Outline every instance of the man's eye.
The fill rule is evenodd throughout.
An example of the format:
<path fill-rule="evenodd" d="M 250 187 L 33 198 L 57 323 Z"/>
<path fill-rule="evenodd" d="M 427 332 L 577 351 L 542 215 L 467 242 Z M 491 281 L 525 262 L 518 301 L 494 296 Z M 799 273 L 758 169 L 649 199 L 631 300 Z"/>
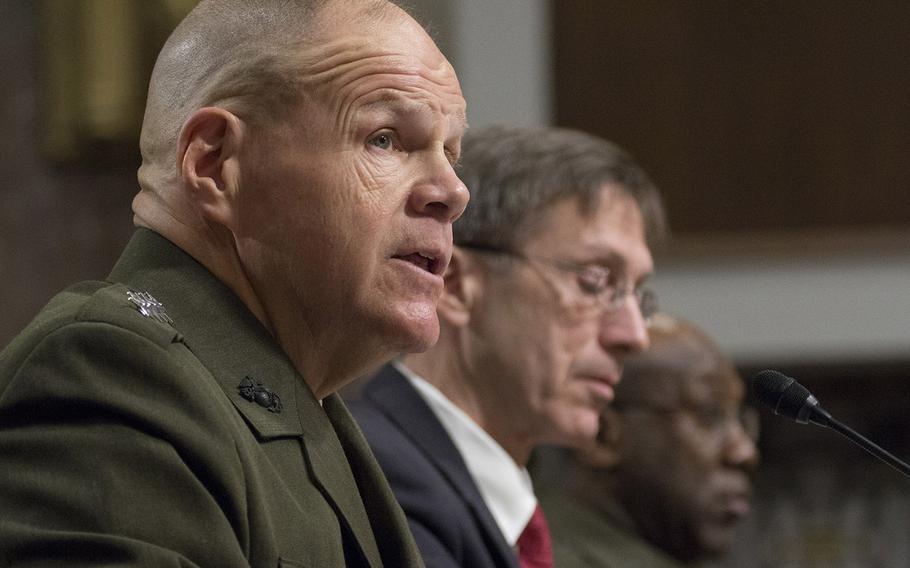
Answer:
<path fill-rule="evenodd" d="M 379 148 L 384 150 L 388 150 L 393 147 L 393 143 L 392 136 L 386 133 L 382 133 L 375 136 L 369 140 L 369 144 L 373 145 Z"/>
<path fill-rule="evenodd" d="M 591 269 L 579 273 L 579 284 L 582 290 L 586 293 L 594 295 L 598 295 L 606 289 L 609 283 L 608 280 L 609 276 L 608 272 Z"/>
<path fill-rule="evenodd" d="M 730 414 L 721 408 L 713 407 L 705 407 L 698 410 L 696 414 L 701 425 L 708 429 L 716 429 L 725 424 Z"/>

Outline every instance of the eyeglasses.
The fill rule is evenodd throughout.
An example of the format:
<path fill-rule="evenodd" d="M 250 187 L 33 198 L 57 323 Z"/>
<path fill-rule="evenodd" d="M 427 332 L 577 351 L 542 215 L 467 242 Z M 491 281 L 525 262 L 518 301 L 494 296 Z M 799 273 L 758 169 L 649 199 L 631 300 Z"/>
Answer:
<path fill-rule="evenodd" d="M 712 404 L 673 407 L 669 407 L 646 401 L 615 401 L 611 407 L 621 412 L 625 410 L 636 410 L 654 413 L 662 415 L 669 415 L 683 413 L 688 414 L 695 418 L 696 423 L 706 432 L 719 435 L 728 432 L 731 426 L 738 425 L 754 443 L 758 438 L 760 422 L 759 414 L 756 409 L 750 406 L 743 406 L 733 409 L 725 408 Z"/>
<path fill-rule="evenodd" d="M 628 296 L 634 296 L 642 316 L 647 322 L 658 311 L 659 307 L 656 294 L 649 288 L 641 286 L 618 285 L 612 281 L 610 269 L 601 265 L 591 264 L 585 265 L 563 260 L 534 256 L 505 248 L 481 244 L 459 244 L 460 248 L 470 249 L 483 253 L 503 255 L 527 262 L 537 262 L 565 272 L 574 274 L 581 292 L 597 305 L 608 312 L 615 312 L 622 308 Z"/>

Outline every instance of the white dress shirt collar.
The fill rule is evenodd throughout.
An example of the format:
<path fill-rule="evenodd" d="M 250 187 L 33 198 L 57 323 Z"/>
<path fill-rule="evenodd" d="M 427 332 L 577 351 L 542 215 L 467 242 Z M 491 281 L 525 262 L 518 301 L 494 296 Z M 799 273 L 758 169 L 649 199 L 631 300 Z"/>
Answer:
<path fill-rule="evenodd" d="M 393 361 L 393 366 L 409 380 L 437 417 L 463 458 L 487 506 L 509 545 L 514 546 L 531 517 L 537 505 L 530 476 L 526 468 L 520 467 L 494 439 L 466 414 L 437 389 L 398 361 Z"/>

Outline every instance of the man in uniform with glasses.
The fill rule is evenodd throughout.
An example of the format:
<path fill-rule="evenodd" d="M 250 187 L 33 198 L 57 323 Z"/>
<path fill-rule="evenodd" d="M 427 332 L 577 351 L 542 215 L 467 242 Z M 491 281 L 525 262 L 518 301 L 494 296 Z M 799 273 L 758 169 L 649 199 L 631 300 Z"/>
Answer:
<path fill-rule="evenodd" d="M 628 155 L 613 144 L 581 132 L 563 129 L 493 127 L 470 132 L 464 139 L 460 176 L 472 194 L 472 204 L 454 227 L 456 249 L 445 277 L 445 291 L 438 307 L 441 329 L 440 341 L 426 353 L 406 356 L 384 368 L 366 386 L 352 408 L 406 513 L 428 567 L 551 566 L 548 535 L 526 468 L 533 449 L 540 444 L 580 445 L 596 438 L 603 409 L 612 399 L 627 356 L 648 347 L 647 320 L 656 307 L 655 298 L 643 285 L 653 268 L 649 243 L 664 232 L 664 217 L 657 189 Z"/>
<path fill-rule="evenodd" d="M 553 529 L 557 564 L 563 568 L 672 568 L 698 563 L 726 552 L 731 544 L 735 527 L 749 511 L 751 488 L 749 475 L 760 459 L 756 447 L 758 416 L 754 408 L 743 406 L 744 384 L 732 364 L 703 332 L 683 321 L 658 313 L 651 322 L 651 349 L 627 360 L 623 381 L 616 390 L 616 399 L 604 413 L 602 433 L 594 444 L 575 452 L 554 493 L 544 492 L 543 502 Z"/>

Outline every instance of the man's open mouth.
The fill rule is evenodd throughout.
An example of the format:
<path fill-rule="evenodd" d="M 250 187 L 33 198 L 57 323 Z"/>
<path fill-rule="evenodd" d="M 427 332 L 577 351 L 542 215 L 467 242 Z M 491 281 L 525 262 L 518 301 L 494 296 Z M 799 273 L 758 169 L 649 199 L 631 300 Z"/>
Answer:
<path fill-rule="evenodd" d="M 432 255 L 426 253 L 416 252 L 406 255 L 399 255 L 392 257 L 411 263 L 425 271 L 435 275 L 440 273 L 442 264 L 439 259 Z"/>

